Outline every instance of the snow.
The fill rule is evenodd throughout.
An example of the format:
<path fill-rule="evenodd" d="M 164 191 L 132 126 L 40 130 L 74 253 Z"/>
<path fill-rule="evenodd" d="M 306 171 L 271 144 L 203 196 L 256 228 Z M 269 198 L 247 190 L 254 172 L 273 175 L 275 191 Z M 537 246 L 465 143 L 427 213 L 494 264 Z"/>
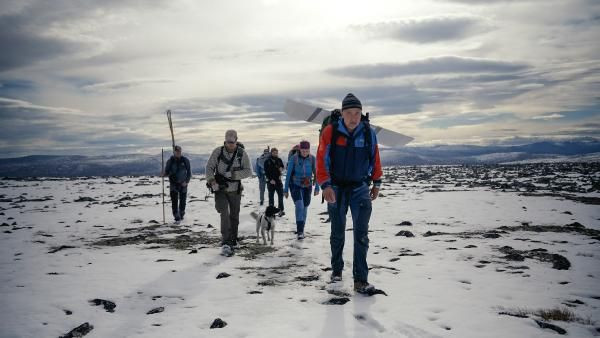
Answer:
<path fill-rule="evenodd" d="M 53 195 L 53 200 L 38 202 L 0 202 L 0 223 L 18 224 L 0 229 L 0 337 L 58 337 L 87 321 L 95 327 L 86 337 L 421 337 L 549 337 L 556 333 L 539 327 L 532 319 L 499 315 L 500 308 L 552 309 L 576 298 L 586 303 L 569 309 L 579 316 L 597 321 L 595 325 L 553 321 L 574 337 L 591 336 L 600 324 L 600 248 L 597 241 L 578 233 L 532 232 L 521 231 L 502 233 L 500 238 L 441 236 L 423 237 L 427 231 L 452 233 L 494 230 L 501 226 L 518 226 L 525 222 L 536 225 L 562 225 L 578 222 L 589 228 L 600 230 L 600 209 L 595 205 L 549 196 L 523 196 L 520 192 L 495 190 L 488 187 L 397 180 L 384 186 L 383 196 L 374 202 L 369 251 L 370 282 L 388 294 L 366 297 L 352 292 L 352 231 L 346 233 L 344 282 L 329 285 L 329 247 L 329 223 L 322 223 L 325 207 L 317 196 L 309 208 L 305 241 L 297 241 L 293 233 L 295 225 L 291 200 L 285 200 L 287 214 L 277 223 L 274 250 L 248 260 L 240 254 L 230 258 L 221 257 L 216 244 L 195 245 L 197 255 L 160 245 L 143 244 L 111 246 L 92 244 L 105 236 L 132 236 L 138 229 L 150 225 L 150 220 L 162 221 L 159 178 L 123 178 L 66 180 L 0 181 L 0 198 L 13 200 L 20 196 L 30 199 Z M 218 239 L 220 222 L 211 197 L 205 202 L 205 186 L 197 176 L 190 185 L 186 219 L 182 224 L 183 231 L 205 232 Z M 539 248 L 563 255 L 573 264 L 569 270 L 554 270 L 551 263 L 531 259 L 506 263 L 497 249 L 506 245 L 523 251 Z M 240 235 L 245 237 L 244 246 L 254 243 L 255 226 L 249 212 L 258 209 L 257 179 L 247 179 L 242 204 Z M 347 293 L 350 301 L 344 305 L 322 305 L 334 296 L 327 291 Z M 114 314 L 87 302 L 98 297 L 117 304 Z M 209 329 L 215 317 L 229 323 L 223 329 Z M 394 236 L 400 229 L 414 232 L 414 238 Z M 109 203 L 123 197 L 154 194 L 119 203 Z M 51 254 L 47 251 L 61 245 L 75 246 Z M 166 311 L 148 316 L 148 310 L 163 306 Z M 95 198 L 98 202 L 72 202 L 84 196 Z M 505 266 L 528 266 L 515 274 Z M 296 277 L 319 276 L 317 281 L 300 281 Z M 385 174 L 396 175 L 404 170 L 387 168 Z M 398 256 L 407 250 L 423 256 Z M 232 274 L 229 278 L 215 279 L 220 272 Z M 413 226 L 396 226 L 403 221 L 410 221 Z M 452 172 L 452 166 L 438 170 Z M 171 232 L 160 238 L 174 238 Z M 491 262 L 479 268 L 479 261 Z M 594 192 L 581 195 L 599 197 Z M 170 229 L 167 224 L 156 229 Z M 259 285 L 266 281 L 275 285 Z"/>

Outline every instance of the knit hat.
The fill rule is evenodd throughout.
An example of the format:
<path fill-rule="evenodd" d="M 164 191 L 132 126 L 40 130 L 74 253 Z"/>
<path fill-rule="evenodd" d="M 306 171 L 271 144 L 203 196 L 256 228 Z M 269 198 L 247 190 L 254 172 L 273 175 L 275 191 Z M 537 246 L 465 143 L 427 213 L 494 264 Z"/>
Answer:
<path fill-rule="evenodd" d="M 175 145 L 174 150 L 177 151 L 181 151 L 182 150 L 181 146 L 177 145 Z"/>
<path fill-rule="evenodd" d="M 362 105 L 359 99 L 351 93 L 348 93 L 342 102 L 342 111 L 346 109 L 353 108 L 360 108 L 362 111 Z"/>
<path fill-rule="evenodd" d="M 300 144 L 300 149 L 310 149 L 310 143 L 307 141 L 301 141 Z"/>
<path fill-rule="evenodd" d="M 227 130 L 225 134 L 225 140 L 229 142 L 236 142 L 238 137 L 237 136 L 237 132 L 234 130 Z"/>

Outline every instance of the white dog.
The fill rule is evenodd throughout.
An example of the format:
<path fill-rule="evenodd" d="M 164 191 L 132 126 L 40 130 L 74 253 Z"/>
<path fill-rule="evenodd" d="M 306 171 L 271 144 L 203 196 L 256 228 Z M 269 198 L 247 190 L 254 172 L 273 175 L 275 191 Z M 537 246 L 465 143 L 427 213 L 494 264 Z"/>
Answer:
<path fill-rule="evenodd" d="M 259 233 L 262 234 L 263 244 L 267 245 L 267 238 L 268 238 L 272 246 L 273 244 L 275 227 L 276 223 L 276 215 L 280 210 L 277 208 L 272 206 L 268 206 L 265 211 L 260 213 L 257 216 L 253 211 L 251 214 L 256 220 L 256 242 L 259 243 Z M 267 237 L 265 237 L 265 233 L 266 231 Z"/>

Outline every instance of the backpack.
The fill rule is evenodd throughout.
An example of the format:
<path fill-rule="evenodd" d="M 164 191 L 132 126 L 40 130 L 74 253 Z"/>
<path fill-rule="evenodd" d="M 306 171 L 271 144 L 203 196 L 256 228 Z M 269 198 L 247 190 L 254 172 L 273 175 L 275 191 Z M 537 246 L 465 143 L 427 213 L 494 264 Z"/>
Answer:
<path fill-rule="evenodd" d="M 233 157 L 229 161 L 224 155 L 224 146 L 221 146 L 220 154 L 219 155 L 217 159 L 217 166 L 219 161 L 225 162 L 228 165 L 225 172 L 229 172 L 236 158 L 240 161 L 240 165 L 242 163 L 243 151 L 245 148 L 243 144 L 239 142 L 237 142 L 237 146 Z M 238 151 L 241 147 L 242 151 Z"/>
<path fill-rule="evenodd" d="M 241 142 L 237 142 L 237 146 L 231 159 L 232 160 L 228 160 L 224 155 L 224 150 L 225 146 L 221 146 L 220 154 L 217 159 L 217 168 L 219 161 L 221 161 L 227 164 L 226 172 L 230 172 L 236 157 L 240 161 L 240 165 L 244 166 L 243 165 L 243 160 L 242 160 L 245 147 Z M 225 177 L 217 173 L 214 177 L 219 185 L 225 185 L 229 182 L 238 182 L 238 186 L 237 193 L 241 193 L 242 189 L 242 185 L 240 180 L 232 180 Z M 213 192 L 212 187 L 209 186 L 207 181 L 207 187 L 209 187 L 210 191 Z"/>

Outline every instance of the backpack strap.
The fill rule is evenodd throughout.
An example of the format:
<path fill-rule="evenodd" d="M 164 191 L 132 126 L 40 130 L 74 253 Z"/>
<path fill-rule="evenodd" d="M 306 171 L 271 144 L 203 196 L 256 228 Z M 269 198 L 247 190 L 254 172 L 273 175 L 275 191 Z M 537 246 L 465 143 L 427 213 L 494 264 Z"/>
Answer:
<path fill-rule="evenodd" d="M 337 147 L 337 140 L 340 134 L 339 129 L 338 131 L 339 125 L 339 119 L 331 124 L 332 126 L 332 135 L 331 139 L 329 153 L 330 165 L 329 172 L 332 180 L 333 182 L 334 164 L 333 157 L 335 153 L 335 151 Z"/>

